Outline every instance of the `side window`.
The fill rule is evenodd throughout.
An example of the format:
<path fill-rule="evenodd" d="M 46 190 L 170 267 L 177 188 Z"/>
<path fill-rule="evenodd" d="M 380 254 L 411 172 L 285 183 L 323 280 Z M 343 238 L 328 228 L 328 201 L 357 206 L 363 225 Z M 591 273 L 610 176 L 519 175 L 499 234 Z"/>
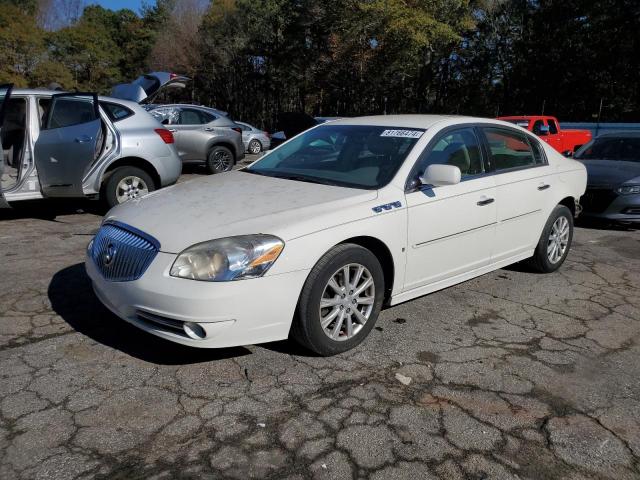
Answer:
<path fill-rule="evenodd" d="M 179 124 L 184 125 L 199 125 L 206 124 L 214 120 L 215 120 L 215 116 L 203 111 L 194 109 L 189 109 L 185 108 L 180 110 L 179 117 Z"/>
<path fill-rule="evenodd" d="M 556 123 L 555 120 L 551 119 L 548 119 L 547 121 L 549 128 L 549 133 L 553 135 L 554 134 L 558 134 L 558 128 Z"/>
<path fill-rule="evenodd" d="M 547 163 L 543 148 L 539 142 L 535 138 L 528 137 L 528 140 L 532 148 L 534 159 L 536 165 L 542 165 Z"/>
<path fill-rule="evenodd" d="M 241 130 L 245 132 L 250 131 L 250 127 L 246 126 L 248 125 L 241 124 L 237 124 L 241 129 Z"/>
<path fill-rule="evenodd" d="M 60 128 L 92 122 L 98 118 L 93 97 L 75 95 L 73 96 L 56 96 L 52 97 L 50 110 L 47 119 L 46 128 L 51 129 Z"/>
<path fill-rule="evenodd" d="M 100 105 L 104 110 L 112 121 L 116 121 L 121 120 L 133 115 L 133 112 L 124 106 L 112 103 L 102 102 L 101 101 Z"/>
<path fill-rule="evenodd" d="M 530 144 L 525 135 L 519 132 L 505 129 L 495 128 L 484 128 L 490 151 L 493 165 L 497 171 L 519 168 L 524 168 L 536 165 L 536 161 L 534 156 L 534 152 Z"/>
<path fill-rule="evenodd" d="M 40 128 L 45 128 L 45 124 L 47 120 L 48 114 L 49 109 L 51 104 L 51 98 L 38 98 L 38 111 L 40 123 Z"/>
<path fill-rule="evenodd" d="M 164 125 L 173 125 L 178 123 L 178 113 L 176 109 L 167 107 L 159 107 L 161 108 L 156 108 L 148 112 L 161 123 Z"/>
<path fill-rule="evenodd" d="M 459 167 L 463 178 L 483 173 L 484 170 L 480 148 L 480 143 L 473 128 L 461 128 L 447 133 L 438 139 L 436 144 L 427 152 L 425 157 L 421 159 L 418 174 L 422 175 L 428 166 L 434 164 L 442 164 L 453 165 Z"/>
<path fill-rule="evenodd" d="M 533 126 L 533 130 L 532 128 L 533 133 L 539 136 L 542 134 L 542 128 L 544 125 L 544 124 L 543 120 L 536 120 Z"/>

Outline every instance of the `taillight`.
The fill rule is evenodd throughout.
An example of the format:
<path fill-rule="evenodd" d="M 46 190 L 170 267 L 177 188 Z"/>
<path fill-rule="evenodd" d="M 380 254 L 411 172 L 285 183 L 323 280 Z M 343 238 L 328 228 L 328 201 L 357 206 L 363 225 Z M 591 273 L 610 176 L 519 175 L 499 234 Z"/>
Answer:
<path fill-rule="evenodd" d="M 268 132 L 263 132 L 270 140 L 272 137 L 272 135 Z"/>
<path fill-rule="evenodd" d="M 231 127 L 231 129 L 241 134 L 242 134 L 242 129 L 238 127 Z"/>
<path fill-rule="evenodd" d="M 165 129 L 155 129 L 155 131 L 162 139 L 166 144 L 173 144 L 175 140 L 173 134 L 169 130 Z"/>

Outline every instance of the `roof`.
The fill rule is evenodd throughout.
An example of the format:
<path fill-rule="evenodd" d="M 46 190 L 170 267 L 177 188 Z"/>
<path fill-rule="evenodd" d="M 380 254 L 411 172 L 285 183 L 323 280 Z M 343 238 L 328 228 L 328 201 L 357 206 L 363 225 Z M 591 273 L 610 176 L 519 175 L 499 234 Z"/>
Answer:
<path fill-rule="evenodd" d="M 331 121 L 331 125 L 361 125 L 384 126 L 388 126 L 408 128 L 429 128 L 439 122 L 454 118 L 474 120 L 469 117 L 460 117 L 448 115 L 430 115 L 409 114 L 405 115 L 383 115 L 345 118 Z"/>

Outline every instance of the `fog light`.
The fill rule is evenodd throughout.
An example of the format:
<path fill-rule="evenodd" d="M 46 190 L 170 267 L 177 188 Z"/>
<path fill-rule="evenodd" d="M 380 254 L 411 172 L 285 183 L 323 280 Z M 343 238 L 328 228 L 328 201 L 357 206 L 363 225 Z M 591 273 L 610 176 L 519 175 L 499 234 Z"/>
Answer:
<path fill-rule="evenodd" d="M 183 326 L 184 332 L 191 338 L 197 340 L 203 340 L 206 336 L 206 331 L 199 324 L 191 322 L 185 322 Z"/>

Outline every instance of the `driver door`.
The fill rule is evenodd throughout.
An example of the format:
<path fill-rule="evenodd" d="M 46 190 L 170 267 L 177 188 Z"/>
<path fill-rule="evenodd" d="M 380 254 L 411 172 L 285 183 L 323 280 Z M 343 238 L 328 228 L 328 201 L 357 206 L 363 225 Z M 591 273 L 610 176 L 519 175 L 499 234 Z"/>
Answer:
<path fill-rule="evenodd" d="M 82 183 L 86 173 L 100 154 L 103 136 L 97 94 L 65 93 L 52 96 L 50 107 L 35 145 L 35 161 L 43 194 L 47 196 L 83 196 Z"/>
<path fill-rule="evenodd" d="M 10 98 L 13 87 L 13 84 L 4 84 L 0 86 L 0 139 L 1 137 L 2 127 L 4 119 L 5 112 L 5 108 Z M 0 208 L 9 206 L 4 199 L 2 184 L 2 178 L 4 173 L 5 165 L 4 150 L 2 150 L 2 158 L 0 158 Z"/>

